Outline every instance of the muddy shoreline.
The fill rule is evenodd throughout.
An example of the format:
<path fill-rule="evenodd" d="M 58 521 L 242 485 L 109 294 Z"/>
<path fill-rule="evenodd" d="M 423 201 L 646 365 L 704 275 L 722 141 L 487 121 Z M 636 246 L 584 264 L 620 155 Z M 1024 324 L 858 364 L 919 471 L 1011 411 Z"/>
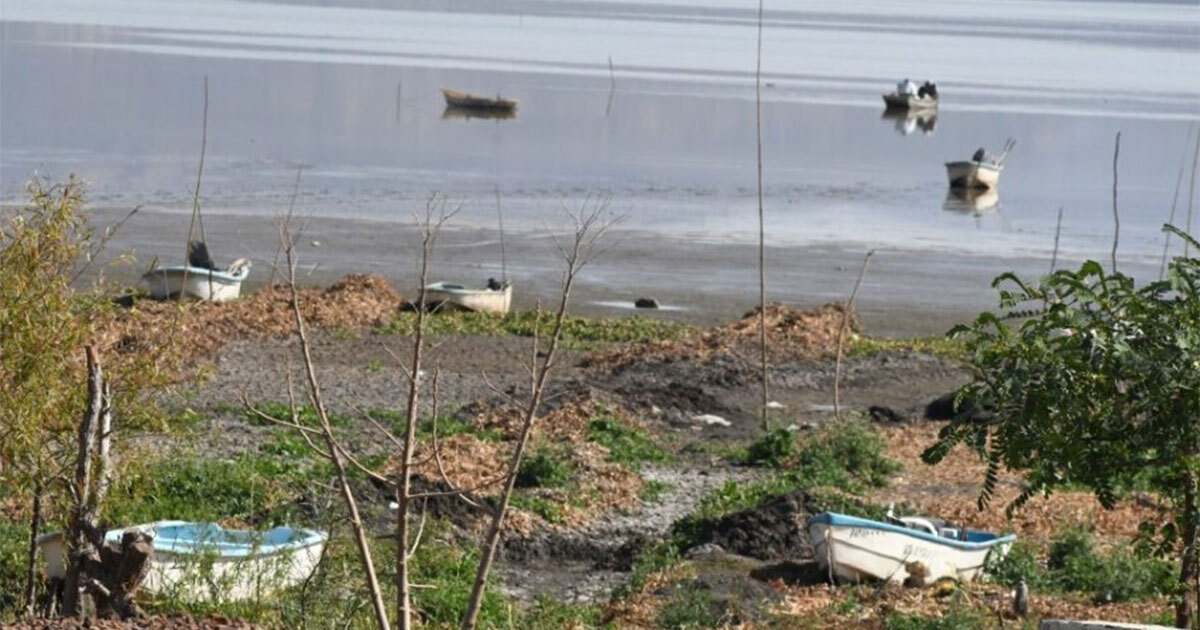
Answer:
<path fill-rule="evenodd" d="M 572 302 L 572 312 L 592 316 L 619 316 L 633 313 L 632 302 L 639 297 L 653 297 L 667 308 L 637 313 L 703 325 L 734 319 L 757 305 L 757 247 L 720 241 L 716 233 L 713 242 L 699 242 L 621 229 L 619 223 L 601 244 L 597 255 L 580 276 Z M 938 335 L 996 305 L 996 293 L 990 286 L 993 277 L 1009 269 L 1033 277 L 1048 270 L 1048 259 L 977 257 L 966 243 L 961 253 L 909 250 L 877 250 L 858 296 L 858 311 L 867 329 L 874 335 L 892 337 Z M 503 262 L 497 230 L 450 226 L 440 236 L 430 279 L 482 284 L 489 277 L 506 276 L 515 283 L 514 308 L 525 309 L 555 301 L 562 272 L 551 234 L 562 233 L 562 221 L 541 230 L 506 234 Z M 316 217 L 304 221 L 305 231 L 299 243 L 299 277 L 304 284 L 328 285 L 349 273 L 384 274 L 402 293 L 411 294 L 416 290 L 416 241 L 411 218 L 392 222 Z M 865 253 L 860 247 L 768 247 L 768 299 L 803 308 L 848 298 Z M 108 277 L 134 286 L 150 262 L 182 259 L 189 217 L 177 213 L 142 210 L 124 225 L 109 242 L 107 254 L 133 253 L 133 261 L 103 268 Z M 206 215 L 205 234 L 218 265 L 245 256 L 255 263 L 245 287 L 250 292 L 271 279 L 279 239 L 273 217 L 262 215 Z M 118 221 L 128 210 L 93 209 L 95 224 L 102 227 Z M 1122 270 L 1145 278 L 1150 271 L 1131 266 Z M 1075 262 L 1059 259 L 1060 266 Z"/>

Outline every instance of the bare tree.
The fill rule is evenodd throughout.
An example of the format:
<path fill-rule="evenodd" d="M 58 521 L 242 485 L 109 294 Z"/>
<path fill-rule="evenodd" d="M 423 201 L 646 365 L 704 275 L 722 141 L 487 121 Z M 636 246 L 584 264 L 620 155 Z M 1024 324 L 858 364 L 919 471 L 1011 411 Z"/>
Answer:
<path fill-rule="evenodd" d="M 468 606 L 463 617 L 461 627 L 467 630 L 475 628 L 487 583 L 487 579 L 505 526 L 504 522 L 517 477 L 543 397 L 548 377 L 556 364 L 573 286 L 578 274 L 594 257 L 598 240 L 605 234 L 616 220 L 604 217 L 611 196 L 603 196 L 594 200 L 585 200 L 577 211 L 571 214 L 573 231 L 568 240 L 555 239 L 556 246 L 565 266 L 562 288 L 546 350 L 542 353 L 539 348 L 540 338 L 537 332 L 540 322 L 540 309 L 535 322 L 530 361 L 526 368 L 530 377 L 530 392 L 521 410 L 522 416 L 520 433 L 504 477 L 504 489 L 493 512 Z"/>
<path fill-rule="evenodd" d="M 838 335 L 836 355 L 834 389 L 834 409 L 836 419 L 840 422 L 842 418 L 841 411 L 840 384 L 842 369 L 843 348 L 849 323 L 849 318 L 852 311 L 857 294 L 868 267 L 869 262 L 876 250 L 869 250 L 865 256 L 850 297 L 843 308 L 843 314 Z"/>
<path fill-rule="evenodd" d="M 757 188 L 759 243 L 759 310 L 761 398 L 760 403 L 761 423 L 764 431 L 769 429 L 767 412 L 768 396 L 767 336 L 766 329 L 766 292 L 765 223 L 763 181 L 763 149 L 761 87 L 762 34 L 763 24 L 763 0 L 759 0 L 758 6 L 755 84 L 756 108 L 757 170 Z"/>

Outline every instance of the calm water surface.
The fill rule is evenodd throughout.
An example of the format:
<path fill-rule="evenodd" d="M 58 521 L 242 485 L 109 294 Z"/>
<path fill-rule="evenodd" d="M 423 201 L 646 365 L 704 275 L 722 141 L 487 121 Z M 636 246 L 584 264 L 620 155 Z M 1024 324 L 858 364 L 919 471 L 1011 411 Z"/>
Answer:
<path fill-rule="evenodd" d="M 755 3 L 725 0 L 587 1 L 418 0 L 405 2 L 257 2 L 180 0 L 5 0 L 0 9 L 0 198 L 15 202 L 31 173 L 78 174 L 91 181 L 93 202 L 113 206 L 146 203 L 149 209 L 187 211 L 199 148 L 204 76 L 211 96 L 204 198 L 208 213 L 274 213 L 286 205 L 297 166 L 304 165 L 298 211 L 315 215 L 407 219 L 419 201 L 438 190 L 465 204 L 461 223 L 492 225 L 497 190 L 513 230 L 539 230 L 559 208 L 589 194 L 611 193 L 613 210 L 628 213 L 622 227 L 661 235 L 664 242 L 750 242 L 756 239 L 754 109 Z M 933 0 L 849 1 L 768 1 L 763 46 L 763 109 L 769 242 L 776 245 L 820 244 L 856 249 L 875 247 L 1008 257 L 1049 256 L 1058 208 L 1063 208 L 1063 255 L 1107 259 L 1113 233 L 1111 196 L 1113 139 L 1120 130 L 1121 258 L 1146 265 L 1157 260 L 1180 166 L 1187 163 L 1176 223 L 1185 221 L 1191 163 L 1190 131 L 1200 119 L 1200 3 L 1004 0 L 987 3 Z M 943 161 L 966 158 L 979 146 L 998 148 L 1008 136 L 1017 140 L 997 198 L 963 202 L 947 194 Z M 937 80 L 945 102 L 933 121 L 884 118 L 879 95 L 904 77 Z M 522 103 L 514 120 L 445 118 L 439 87 L 516 97 Z"/>

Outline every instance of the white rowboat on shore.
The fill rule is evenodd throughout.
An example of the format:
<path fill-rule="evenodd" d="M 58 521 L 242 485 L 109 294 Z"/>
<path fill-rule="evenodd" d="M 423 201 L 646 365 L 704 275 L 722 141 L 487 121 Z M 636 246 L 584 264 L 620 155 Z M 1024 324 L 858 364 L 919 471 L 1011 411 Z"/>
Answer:
<path fill-rule="evenodd" d="M 148 284 L 150 296 L 155 299 L 166 299 L 179 296 L 181 292 L 186 295 L 204 301 L 228 301 L 239 297 L 241 284 L 248 275 L 251 264 L 250 260 L 243 258 L 235 261 L 224 271 L 188 266 L 158 267 L 145 273 L 142 278 Z"/>
<path fill-rule="evenodd" d="M 439 282 L 425 286 L 426 291 L 425 302 L 430 305 L 445 304 L 472 311 L 502 314 L 507 314 L 510 310 L 512 295 L 512 283 L 506 282 L 498 289 L 483 288 L 479 289 L 471 289 L 459 284 L 444 282 Z"/>
<path fill-rule="evenodd" d="M 154 551 L 150 569 L 140 588 L 145 592 L 192 601 L 236 601 L 254 598 L 300 583 L 311 575 L 319 562 L 328 538 L 327 534 L 311 530 L 278 527 L 265 531 L 226 530 L 214 524 L 179 521 L 159 521 L 130 528 L 111 530 L 106 533 L 105 541 L 118 543 L 127 529 L 136 529 L 151 535 Z M 47 577 L 61 579 L 66 577 L 67 550 L 62 532 L 56 532 L 38 537 L 37 544 L 43 556 Z"/>
<path fill-rule="evenodd" d="M 903 583 L 911 576 L 928 584 L 945 577 L 969 582 L 981 573 L 989 554 L 1005 554 L 1015 540 L 1015 535 L 998 536 L 987 532 L 939 527 L 928 519 L 908 517 L 896 524 L 826 512 L 809 517 L 807 527 L 817 561 L 823 569 L 831 572 L 839 579 L 856 582 L 868 579 Z"/>

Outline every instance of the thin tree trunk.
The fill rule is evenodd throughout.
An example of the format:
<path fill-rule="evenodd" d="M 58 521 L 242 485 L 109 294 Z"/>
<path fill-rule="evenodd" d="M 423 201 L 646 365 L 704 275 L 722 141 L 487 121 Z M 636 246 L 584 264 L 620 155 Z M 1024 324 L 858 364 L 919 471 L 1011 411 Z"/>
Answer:
<path fill-rule="evenodd" d="M 62 612 L 66 616 L 75 616 L 79 614 L 81 582 L 84 556 L 94 551 L 92 543 L 92 532 L 88 531 L 95 519 L 87 499 L 92 496 L 91 481 L 93 451 L 96 446 L 96 427 L 100 424 L 103 411 L 104 388 L 102 371 L 93 349 L 90 345 L 86 349 L 88 373 L 88 404 L 78 430 L 78 449 L 74 485 L 76 501 L 66 542 L 69 560 L 66 574 Z"/>
<path fill-rule="evenodd" d="M 764 432 L 769 430 L 767 407 L 769 395 L 768 386 L 767 346 L 766 331 L 765 226 L 763 171 L 763 149 L 761 87 L 762 32 L 763 22 L 763 0 L 759 0 L 757 27 L 757 44 L 755 82 L 756 106 L 757 172 L 757 191 L 759 234 L 759 290 L 760 364 L 761 392 L 760 409 L 762 428 Z"/>
<path fill-rule="evenodd" d="M 1118 163 L 1121 133 L 1118 131 L 1116 136 L 1113 160 L 1113 173 L 1112 204 L 1114 223 L 1114 233 L 1112 250 L 1111 255 L 1111 262 L 1113 274 L 1117 272 L 1117 254 L 1120 226 L 1118 207 Z"/>
<path fill-rule="evenodd" d="M 42 511 L 41 497 L 42 493 L 42 484 L 39 477 L 35 482 L 33 493 L 30 521 L 30 531 L 27 555 L 27 571 L 24 595 L 25 612 L 27 616 L 33 617 L 36 612 L 35 608 L 37 577 L 36 555 L 37 551 L 37 541 L 40 531 Z"/>
<path fill-rule="evenodd" d="M 1176 608 L 1176 626 L 1180 628 L 1192 628 L 1197 619 L 1197 607 L 1200 603 L 1200 591 L 1193 590 L 1200 577 L 1200 526 L 1200 502 L 1197 497 L 1200 492 L 1200 474 L 1192 470 L 1187 473 L 1185 478 L 1183 526 L 1184 524 L 1180 580 L 1185 589 Z"/>
<path fill-rule="evenodd" d="M 370 593 L 373 610 L 379 630 L 389 630 L 390 626 L 370 551 L 369 542 L 347 477 L 345 461 L 338 445 L 332 435 L 327 413 L 315 373 L 314 363 L 301 312 L 296 284 L 292 246 L 290 242 L 286 251 L 289 270 L 289 282 L 291 293 L 291 304 L 303 358 L 310 397 L 322 426 L 322 435 L 329 453 L 329 458 L 334 465 L 343 499 L 346 505 Z"/>
<path fill-rule="evenodd" d="M 409 551 L 408 547 L 409 533 L 408 515 L 410 502 L 412 457 L 415 440 L 415 431 L 419 413 L 419 392 L 426 317 L 427 313 L 425 308 L 428 265 L 435 233 L 428 214 L 423 230 L 423 249 L 422 253 L 416 327 L 413 342 L 413 351 L 409 376 L 410 387 L 407 402 L 407 414 L 401 466 L 401 481 L 395 492 L 395 499 L 398 505 L 396 532 L 397 547 L 395 551 L 398 625 L 401 630 L 408 630 L 411 626 L 411 601 Z"/>

